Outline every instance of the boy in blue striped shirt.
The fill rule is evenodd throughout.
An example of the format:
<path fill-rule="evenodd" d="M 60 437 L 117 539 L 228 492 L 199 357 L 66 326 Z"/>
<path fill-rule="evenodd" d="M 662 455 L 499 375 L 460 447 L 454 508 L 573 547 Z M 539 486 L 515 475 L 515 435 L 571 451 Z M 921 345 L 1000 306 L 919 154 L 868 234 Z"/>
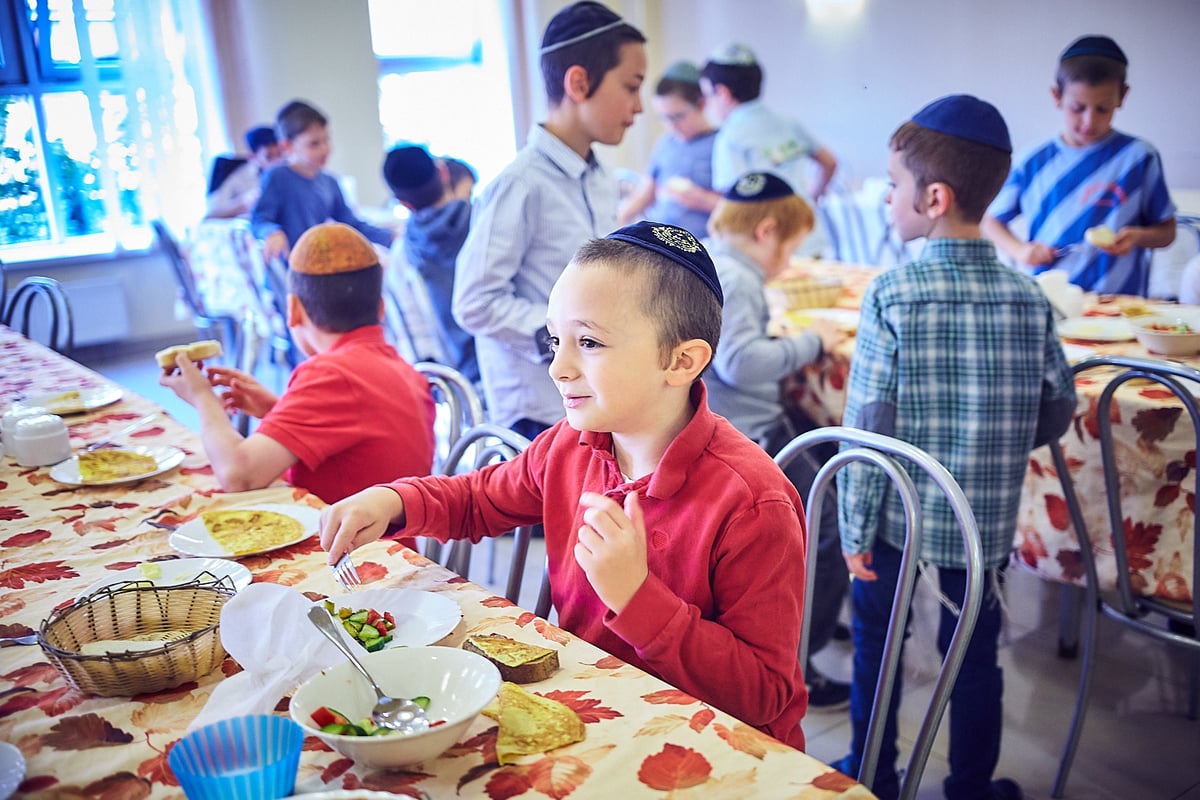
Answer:
<path fill-rule="evenodd" d="M 991 779 L 1000 754 L 1003 682 L 996 655 L 1002 618 L 997 593 L 1013 546 L 1022 483 L 1031 448 L 1065 432 L 1075 412 L 1075 385 L 1055 329 L 1050 303 L 1031 278 L 1001 264 L 980 230 L 980 219 L 1010 170 L 1011 147 L 1007 126 L 994 106 L 966 94 L 937 99 L 897 129 L 891 140 L 889 204 L 895 228 L 903 240 L 927 239 L 919 259 L 878 275 L 865 291 L 848 384 L 844 424 L 892 436 L 921 448 L 942 463 L 962 486 L 979 525 L 984 565 L 995 577 L 985 582 L 983 605 L 949 704 L 949 774 L 943 786 L 946 800 L 1020 800 L 1022 794 L 1015 781 Z M 882 472 L 864 464 L 851 464 L 839 473 L 839 527 L 844 557 L 852 577 L 854 663 L 851 693 L 852 753 L 834 767 L 855 776 L 860 768 L 906 530 L 901 503 Z M 956 519 L 944 496 L 923 470 L 911 469 L 924 517 L 919 559 L 937 567 L 940 593 L 960 606 L 966 586 L 965 554 Z M 896 797 L 896 716 L 902 676 L 897 675 L 873 789 L 881 800 Z M 942 607 L 937 644 L 944 654 L 957 621 L 957 613 Z"/>
<path fill-rule="evenodd" d="M 1113 40 L 1104 36 L 1084 36 L 1069 45 L 1060 58 L 1053 96 L 1064 117 L 1064 132 L 1034 149 L 1015 166 L 984 220 L 983 232 L 1007 255 L 1039 272 L 1052 268 L 1066 269 L 1072 282 L 1089 291 L 1146 296 L 1149 278 L 1149 249 L 1169 246 L 1175 238 L 1175 208 L 1168 194 L 1159 153 L 1148 142 L 1112 129 L 1112 119 L 1127 94 L 1127 56 Z M 1020 214 L 1028 221 L 1029 241 L 1022 241 L 1008 227 Z"/>

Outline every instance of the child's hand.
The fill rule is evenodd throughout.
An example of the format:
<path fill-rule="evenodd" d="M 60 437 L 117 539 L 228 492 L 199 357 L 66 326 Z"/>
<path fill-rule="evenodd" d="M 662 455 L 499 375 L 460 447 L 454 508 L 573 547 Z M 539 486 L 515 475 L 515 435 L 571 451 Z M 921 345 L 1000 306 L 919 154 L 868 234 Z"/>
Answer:
<path fill-rule="evenodd" d="M 393 521 L 403 525 L 404 506 L 398 494 L 390 488 L 376 486 L 365 489 L 322 510 L 319 522 L 321 547 L 329 553 L 328 562 L 331 566 L 343 555 L 365 544 L 378 540 Z"/>
<path fill-rule="evenodd" d="M 224 409 L 228 412 L 243 412 L 261 420 L 270 411 L 279 398 L 251 375 L 236 369 L 218 366 L 207 369 L 210 383 L 214 386 L 228 387 L 221 397 Z"/>
<path fill-rule="evenodd" d="M 1030 241 L 1023 248 L 1019 260 L 1024 263 L 1030 266 L 1040 266 L 1053 263 L 1057 258 L 1057 252 L 1055 248 L 1040 242 Z"/>
<path fill-rule="evenodd" d="M 584 514 L 585 525 L 580 528 L 574 554 L 600 599 L 615 613 L 620 613 L 644 582 L 648 574 L 645 524 L 636 493 L 631 492 L 626 496 L 623 510 L 613 499 L 597 493 L 584 493 L 580 502 L 587 509 Z"/>
<path fill-rule="evenodd" d="M 212 395 L 213 391 L 209 382 L 197 365 L 185 353 L 179 353 L 176 357 L 177 370 L 168 374 L 161 375 L 159 381 L 160 385 L 170 388 L 178 397 L 194 407 L 204 393 Z"/>
<path fill-rule="evenodd" d="M 1130 226 L 1121 229 L 1116 234 L 1113 243 L 1108 246 L 1098 248 L 1110 254 L 1118 257 L 1126 254 L 1141 244 L 1141 233 L 1143 229 Z"/>
<path fill-rule="evenodd" d="M 872 555 L 870 552 L 862 553 L 844 553 L 843 554 L 848 570 L 853 577 L 870 582 L 877 580 L 877 573 L 869 567 L 872 561 Z"/>
<path fill-rule="evenodd" d="M 287 259 L 290 254 L 290 250 L 288 240 L 286 234 L 281 230 L 276 230 L 270 234 L 263 240 L 262 247 L 262 254 L 265 262 L 269 262 L 277 256 L 282 258 Z"/>
<path fill-rule="evenodd" d="M 848 338 L 848 334 L 842 329 L 840 324 L 834 320 L 821 318 L 815 318 L 809 326 L 809 331 L 817 335 L 821 340 L 824 353 L 832 353 L 834 349 Z"/>

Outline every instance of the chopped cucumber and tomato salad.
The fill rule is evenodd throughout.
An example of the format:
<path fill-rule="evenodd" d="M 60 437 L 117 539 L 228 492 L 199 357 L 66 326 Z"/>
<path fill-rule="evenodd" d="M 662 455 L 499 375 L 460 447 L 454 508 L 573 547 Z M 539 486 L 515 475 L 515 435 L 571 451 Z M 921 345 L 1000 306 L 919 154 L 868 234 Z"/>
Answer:
<path fill-rule="evenodd" d="M 348 608 L 336 608 L 332 601 L 326 600 L 323 605 L 329 614 L 341 622 L 346 631 L 370 653 L 381 649 L 394 639 L 391 632 L 395 627 L 395 619 L 389 611 L 380 612 L 374 609 L 353 610 Z"/>
<path fill-rule="evenodd" d="M 369 716 L 352 723 L 348 717 L 335 709 L 327 706 L 322 706 L 312 713 L 311 718 L 314 724 L 324 733 L 339 735 L 360 736 L 377 736 L 386 735 L 396 732 L 390 729 L 377 727 Z M 411 699 L 424 709 L 428 709 L 430 702 L 430 698 L 425 696 L 419 696 Z M 431 728 L 441 724 L 444 720 L 431 723 Z"/>

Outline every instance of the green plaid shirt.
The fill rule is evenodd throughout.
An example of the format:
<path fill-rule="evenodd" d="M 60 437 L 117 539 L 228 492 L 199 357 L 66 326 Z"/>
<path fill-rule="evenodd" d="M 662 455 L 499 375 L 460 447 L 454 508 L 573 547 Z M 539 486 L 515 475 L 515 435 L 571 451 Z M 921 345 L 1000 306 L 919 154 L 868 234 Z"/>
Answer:
<path fill-rule="evenodd" d="M 1021 487 L 1031 447 L 1065 432 L 1075 409 L 1074 381 L 1055 330 L 1050 304 L 1033 281 L 998 262 L 993 245 L 983 240 L 938 239 L 927 242 L 919 261 L 880 274 L 865 291 L 850 375 L 844 424 L 893 436 L 922 448 L 943 463 L 964 489 L 980 527 L 985 567 L 1006 563 L 1014 540 Z M 870 552 L 877 535 L 898 548 L 904 543 L 904 516 L 898 496 L 880 469 L 853 463 L 839 473 L 840 523 L 843 551 L 850 553 Z M 923 470 L 908 465 L 920 497 L 924 520 L 921 558 L 940 567 L 965 568 L 961 533 L 948 502 Z"/>

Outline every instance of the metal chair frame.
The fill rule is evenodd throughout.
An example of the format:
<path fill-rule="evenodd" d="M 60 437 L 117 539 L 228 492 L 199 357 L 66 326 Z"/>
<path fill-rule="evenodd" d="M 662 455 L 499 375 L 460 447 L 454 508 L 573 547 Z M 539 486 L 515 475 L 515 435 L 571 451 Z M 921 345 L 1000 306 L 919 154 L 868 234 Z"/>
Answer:
<path fill-rule="evenodd" d="M 399 350 L 411 361 L 431 361 L 443 364 L 451 364 L 451 352 L 424 279 L 416 268 L 404 258 L 401 248 L 393 247 L 389 268 L 385 276 L 384 286 L 386 318 Z"/>
<path fill-rule="evenodd" d="M 430 384 L 436 404 L 446 410 L 444 418 L 438 421 L 438 429 L 445 422 L 445 437 L 439 437 L 435 451 L 434 471 L 438 472 L 463 432 L 484 422 L 485 418 L 482 401 L 474 385 L 457 370 L 439 363 L 423 361 L 413 365 L 416 370 L 424 375 Z"/>
<path fill-rule="evenodd" d="M 74 320 L 69 301 L 60 282 L 52 278 L 41 276 L 31 276 L 23 279 L 14 289 L 7 305 L 3 310 L 3 324 L 18 330 L 23 335 L 29 338 L 32 327 L 34 301 L 40 297 L 46 302 L 48 316 L 48 346 L 60 353 L 68 356 L 74 347 Z M 20 313 L 19 325 L 13 325 Z"/>
<path fill-rule="evenodd" d="M 783 468 L 814 446 L 829 443 L 853 445 L 832 456 L 818 471 L 807 499 L 808 541 L 806 551 L 805 598 L 813 597 L 818 536 L 823 502 L 837 471 L 847 464 L 858 462 L 876 465 L 888 476 L 898 493 L 904 509 L 906 533 L 897 585 L 867 735 L 865 750 L 857 779 L 868 787 L 874 782 L 889 704 L 898 670 L 908 614 L 914 588 L 921 543 L 921 505 L 912 479 L 896 458 L 902 458 L 924 470 L 946 496 L 961 529 L 966 557 L 967 585 L 961 612 L 916 739 L 900 792 L 901 800 L 914 799 L 937 731 L 974 630 L 982 604 L 984 573 L 980 536 L 975 517 L 960 486 L 944 466 L 924 450 L 892 437 L 853 428 L 837 426 L 814 429 L 795 438 L 776 455 L 775 462 Z M 806 665 L 812 606 L 806 599 L 801 629 L 800 662 Z"/>
<path fill-rule="evenodd" d="M 227 353 L 235 354 L 230 358 L 236 358 L 240 351 L 239 324 L 236 318 L 228 314 L 210 313 L 197 285 L 191 266 L 180 244 L 162 220 L 155 219 L 150 222 L 162 249 L 175 274 L 181 296 L 192 314 L 195 327 L 207 336 L 218 339 Z"/>
<path fill-rule="evenodd" d="M 473 454 L 472 461 L 474 470 L 497 461 L 511 460 L 529 445 L 529 440 L 510 429 L 490 423 L 483 423 L 465 430 L 453 445 L 442 466 L 441 473 L 445 475 L 456 475 L 469 451 Z M 519 602 L 533 525 L 521 525 L 513 530 L 513 547 L 506 587 L 505 597 L 514 604 Z M 468 540 L 455 540 L 446 548 L 432 538 L 426 544 L 424 556 L 440 563 L 465 578 L 469 578 L 472 543 Z M 544 618 L 551 612 L 552 604 L 548 572 L 548 565 L 543 565 L 543 576 L 534 612 Z M 484 540 L 494 544 L 490 537 Z"/>
<path fill-rule="evenodd" d="M 1076 363 L 1072 368 L 1075 375 L 1100 366 L 1113 366 L 1124 369 L 1105 386 L 1098 401 L 1097 413 L 1111 541 L 1116 562 L 1117 591 L 1114 601 L 1101 595 L 1092 541 L 1060 442 L 1056 440 L 1048 445 L 1061 484 L 1072 525 L 1080 545 L 1080 556 L 1086 578 L 1085 607 L 1095 612 L 1083 614 L 1083 653 L 1079 688 L 1070 728 L 1052 793 L 1053 798 L 1063 797 L 1084 724 L 1095 666 L 1097 621 L 1101 614 L 1154 638 L 1192 651 L 1188 718 L 1196 720 L 1200 705 L 1200 637 L 1182 635 L 1147 621 L 1146 616 L 1192 624 L 1194 630 L 1200 628 L 1200 594 L 1195 590 L 1200 583 L 1200 514 L 1193 521 L 1193 593 L 1190 614 L 1179 606 L 1154 597 L 1135 595 L 1132 588 L 1125 538 L 1118 469 L 1116 464 L 1110 410 L 1115 391 L 1126 382 L 1136 379 L 1148 380 L 1168 388 L 1182 403 L 1197 434 L 1197 449 L 1200 449 L 1200 407 L 1192 393 L 1180 382 L 1184 380 L 1200 383 L 1200 370 L 1171 362 L 1124 356 L 1095 356 Z M 1200 495 L 1200 472 L 1194 475 L 1194 491 Z"/>

